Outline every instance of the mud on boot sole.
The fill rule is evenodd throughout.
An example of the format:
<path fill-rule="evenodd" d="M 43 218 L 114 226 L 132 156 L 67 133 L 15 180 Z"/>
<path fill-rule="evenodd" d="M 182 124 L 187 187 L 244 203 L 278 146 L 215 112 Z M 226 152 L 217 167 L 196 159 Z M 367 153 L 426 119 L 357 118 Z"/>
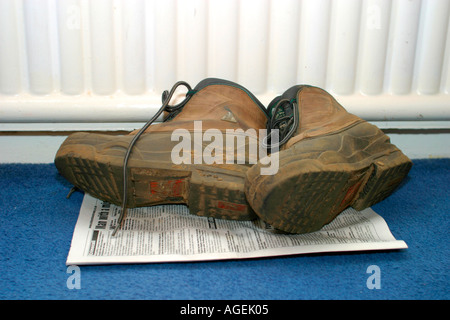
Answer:
<path fill-rule="evenodd" d="M 316 231 L 331 221 L 341 212 L 349 206 L 361 210 L 381 201 L 392 193 L 404 179 L 412 166 L 412 162 L 396 147 L 390 143 L 389 137 L 376 127 L 366 122 L 362 122 L 340 132 L 312 139 L 306 139 L 279 153 L 279 171 L 274 175 L 260 175 L 261 164 L 257 164 L 248 171 L 245 189 L 248 201 L 259 217 L 279 230 L 291 233 L 306 233 Z"/>
<path fill-rule="evenodd" d="M 250 220 L 258 218 L 247 202 L 244 191 L 244 184 L 248 167 L 243 165 L 209 165 L 197 164 L 187 165 L 183 164 L 177 165 L 173 164 L 170 157 L 172 146 L 168 137 L 163 134 L 153 134 L 141 137 L 133 150 L 135 156 L 128 164 L 127 208 L 149 206 L 163 204 L 187 204 L 191 214 L 225 219 L 242 220 Z M 65 141 L 56 155 L 55 164 L 61 174 L 76 187 L 99 199 L 121 206 L 123 191 L 123 158 L 131 136 L 125 136 L 122 141 L 109 136 L 78 133 L 73 135 Z M 140 143 L 149 143 L 146 139 L 151 139 L 151 145 L 159 144 L 158 153 L 146 152 L 139 148 Z"/>

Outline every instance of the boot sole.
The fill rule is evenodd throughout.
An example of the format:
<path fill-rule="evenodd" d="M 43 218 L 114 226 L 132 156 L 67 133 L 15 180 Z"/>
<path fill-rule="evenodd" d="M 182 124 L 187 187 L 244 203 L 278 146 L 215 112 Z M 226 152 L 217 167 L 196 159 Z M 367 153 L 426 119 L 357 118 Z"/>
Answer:
<path fill-rule="evenodd" d="M 173 147 L 170 137 L 170 133 L 153 133 L 142 137 L 133 149 L 133 157 L 128 164 L 128 191 L 127 195 L 129 208 L 166 204 L 184 204 L 188 205 L 190 213 L 195 215 L 234 220 L 252 220 L 258 218 L 247 202 L 244 191 L 244 184 L 248 167 L 244 165 L 218 165 L 186 164 L 176 165 L 171 162 L 171 151 Z M 121 206 L 123 190 L 123 160 L 130 138 L 124 137 L 121 142 L 117 142 L 117 137 L 79 133 L 71 135 L 62 145 L 55 158 L 55 164 L 61 174 L 75 186 L 99 199 Z M 153 152 L 145 152 L 141 145 L 150 145 Z M 106 142 L 110 138 L 111 143 Z"/>
<path fill-rule="evenodd" d="M 335 134 L 304 140 L 285 150 L 279 152 L 279 171 L 274 175 L 263 176 L 259 174 L 261 165 L 256 165 L 248 171 L 245 189 L 248 201 L 259 217 L 278 229 L 290 233 L 306 233 L 316 231 L 331 221 L 349 205 L 357 210 L 362 210 L 382 200 L 391 194 L 407 175 L 412 165 L 412 161 L 390 142 L 389 137 L 376 127 L 366 122 L 362 122 Z"/>

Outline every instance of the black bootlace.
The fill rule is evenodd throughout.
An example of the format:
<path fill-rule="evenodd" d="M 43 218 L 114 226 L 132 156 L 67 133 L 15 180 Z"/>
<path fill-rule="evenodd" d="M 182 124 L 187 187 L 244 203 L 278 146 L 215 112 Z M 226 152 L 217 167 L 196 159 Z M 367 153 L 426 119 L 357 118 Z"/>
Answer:
<path fill-rule="evenodd" d="M 270 118 L 267 123 L 267 136 L 263 140 L 262 144 L 266 149 L 272 148 L 277 150 L 290 139 L 297 129 L 299 121 L 299 114 L 296 99 L 282 99 L 275 101 L 276 105 L 269 109 Z M 273 139 L 275 132 L 278 132 L 278 139 Z M 271 141 L 273 140 L 279 140 L 277 141 Z"/>
<path fill-rule="evenodd" d="M 123 186 L 122 209 L 119 217 L 117 223 L 116 227 L 112 235 L 114 236 L 121 227 L 123 222 L 126 215 L 127 207 L 128 176 L 128 161 L 131 154 L 134 146 L 137 141 L 140 137 L 151 124 L 165 111 L 169 113 L 163 121 L 168 121 L 178 114 L 189 100 L 195 92 L 192 89 L 189 84 L 183 81 L 178 81 L 180 82 L 175 83 L 170 92 L 165 90 L 162 95 L 162 105 L 152 118 L 144 125 L 134 137 L 130 143 L 128 147 L 124 158 L 123 169 Z M 188 91 L 184 100 L 178 104 L 170 107 L 169 103 L 172 97 L 176 90 L 180 86 L 187 87 Z"/>

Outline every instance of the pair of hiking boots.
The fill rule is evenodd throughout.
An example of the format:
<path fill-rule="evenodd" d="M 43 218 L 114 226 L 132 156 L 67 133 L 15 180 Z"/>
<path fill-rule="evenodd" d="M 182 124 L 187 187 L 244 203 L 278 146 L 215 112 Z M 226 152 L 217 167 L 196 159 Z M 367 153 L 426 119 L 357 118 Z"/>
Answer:
<path fill-rule="evenodd" d="M 361 210 L 379 202 L 392 193 L 409 172 L 412 163 L 379 128 L 346 111 L 329 93 L 317 87 L 302 85 L 293 86 L 271 102 L 267 108 L 250 92 L 240 85 L 226 80 L 210 78 L 202 81 L 193 89 L 186 82 L 178 82 L 171 90 L 163 92 L 163 105 L 142 129 L 123 136 L 91 133 L 76 133 L 69 136 L 56 154 L 55 164 L 60 173 L 76 187 L 99 199 L 122 206 L 122 214 L 117 223 L 118 229 L 123 221 L 127 208 L 175 203 L 187 204 L 191 214 L 224 219 L 251 220 L 258 217 L 279 230 L 289 233 L 306 233 L 318 230 L 349 206 Z M 186 87 L 187 92 L 183 101 L 174 106 L 168 105 L 179 85 Z M 165 119 L 161 124 L 150 125 L 163 114 Z"/>

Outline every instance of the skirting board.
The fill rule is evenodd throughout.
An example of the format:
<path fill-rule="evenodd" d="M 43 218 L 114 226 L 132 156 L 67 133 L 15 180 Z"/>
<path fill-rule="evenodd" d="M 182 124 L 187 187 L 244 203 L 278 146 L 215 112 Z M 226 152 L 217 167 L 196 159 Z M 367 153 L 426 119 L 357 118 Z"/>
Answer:
<path fill-rule="evenodd" d="M 0 163 L 53 163 L 55 155 L 59 147 L 67 136 L 65 135 L 39 135 L 31 133 L 28 135 L 23 134 L 17 135 L 0 135 Z M 450 134 L 446 131 L 442 133 L 386 133 L 391 137 L 391 142 L 401 149 L 406 155 L 412 159 L 427 158 L 439 158 L 446 157 L 450 158 Z"/>

